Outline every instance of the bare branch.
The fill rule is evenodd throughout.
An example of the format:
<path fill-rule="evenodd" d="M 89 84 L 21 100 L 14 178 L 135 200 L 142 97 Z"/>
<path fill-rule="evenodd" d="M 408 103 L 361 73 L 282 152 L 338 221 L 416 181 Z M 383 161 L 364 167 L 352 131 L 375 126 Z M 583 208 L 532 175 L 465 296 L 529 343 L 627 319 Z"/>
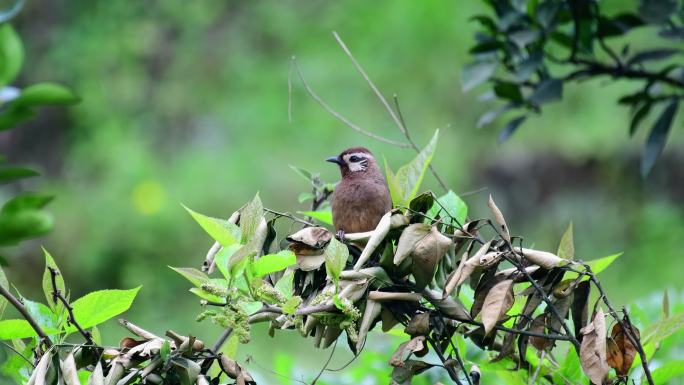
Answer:
<path fill-rule="evenodd" d="M 93 341 L 91 333 L 83 329 L 80 325 L 76 320 L 73 313 L 73 308 L 68 301 L 61 292 L 57 286 L 56 277 L 60 274 L 55 268 L 48 266 L 49 271 L 51 276 L 52 290 L 53 301 L 56 302 L 58 300 L 64 305 L 67 310 L 68 314 L 67 322 L 72 325 L 76 327 L 79 332 L 86 340 L 88 344 L 95 345 L 95 342 Z"/>

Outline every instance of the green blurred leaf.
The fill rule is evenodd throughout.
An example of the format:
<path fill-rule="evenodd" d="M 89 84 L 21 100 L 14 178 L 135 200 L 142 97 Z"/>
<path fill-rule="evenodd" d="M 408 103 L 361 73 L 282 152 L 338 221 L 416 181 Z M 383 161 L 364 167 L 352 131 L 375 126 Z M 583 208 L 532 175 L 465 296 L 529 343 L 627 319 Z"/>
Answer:
<path fill-rule="evenodd" d="M 263 210 L 263 206 L 258 193 L 257 193 L 253 199 L 243 209 L 240 214 L 240 227 L 242 235 L 241 240 L 242 244 L 246 243 L 254 237 L 256 230 L 264 216 Z"/>
<path fill-rule="evenodd" d="M 641 171 L 642 177 L 646 177 L 648 175 L 663 151 L 670 128 L 676 114 L 678 108 L 679 102 L 678 100 L 673 100 L 668 105 L 655 123 L 648 137 L 644 148 L 641 165 Z"/>
<path fill-rule="evenodd" d="M 184 277 L 194 285 L 198 287 L 210 281 L 210 278 L 203 272 L 199 270 L 192 268 L 173 267 L 169 266 L 169 268 L 175 271 Z"/>
<path fill-rule="evenodd" d="M 13 214 L 25 209 L 41 209 L 46 206 L 49 202 L 53 200 L 54 196 L 45 194 L 35 193 L 25 193 L 20 195 L 19 195 L 12 198 L 3 205 L 1 211 L 5 213 Z"/>
<path fill-rule="evenodd" d="M 510 137 L 525 120 L 526 116 L 523 115 L 515 118 L 509 121 L 504 127 L 500 133 L 498 140 L 499 145 L 504 142 L 510 138 Z"/>
<path fill-rule="evenodd" d="M 34 238 L 44 235 L 52 229 L 53 223 L 53 218 L 49 213 L 39 210 L 29 210 L 31 209 L 9 214 L 0 211 L 0 245 L 14 245 L 23 240 Z"/>
<path fill-rule="evenodd" d="M 59 314 L 63 308 L 63 304 L 57 300 L 57 302 L 53 301 L 53 288 L 50 268 L 54 269 L 57 273 L 55 277 L 56 288 L 65 296 L 67 296 L 64 279 L 59 268 L 50 253 L 43 247 L 43 251 L 45 259 L 45 268 L 43 274 L 42 285 L 43 291 L 50 309 Z"/>
<path fill-rule="evenodd" d="M 394 205 L 396 206 L 398 202 L 402 202 L 403 198 L 403 192 L 399 182 L 396 176 L 391 169 L 388 164 L 386 159 L 384 159 L 384 163 L 386 174 L 386 178 L 391 197 Z"/>
<path fill-rule="evenodd" d="M 406 206 L 417 194 L 425 174 L 433 157 L 439 135 L 439 130 L 436 130 L 430 141 L 411 162 L 401 167 L 393 177 L 392 185 L 398 184 L 390 188 L 394 204 L 400 206 Z M 400 192 L 400 201 L 395 201 L 395 195 Z M 392 195 L 392 189 L 397 189 L 400 191 L 395 191 Z M 388 172 L 388 181 L 390 178 L 390 172 Z"/>
<path fill-rule="evenodd" d="M 329 208 L 325 210 L 313 211 L 298 211 L 299 214 L 309 217 L 311 217 L 325 224 L 333 225 L 332 212 Z"/>
<path fill-rule="evenodd" d="M 662 366 L 652 371 L 652 376 L 653 380 L 656 385 L 664 385 L 669 383 L 669 381 L 676 377 L 684 375 L 684 360 L 675 360 L 673 361 L 665 362 Z M 646 381 L 642 379 L 642 383 L 646 383 Z"/>
<path fill-rule="evenodd" d="M 4 111 L 0 112 L 0 131 L 6 130 L 14 127 L 21 123 L 31 119 L 35 117 L 35 113 L 32 108 L 27 107 L 23 106 L 17 106 L 10 104 Z"/>
<path fill-rule="evenodd" d="M 327 274 L 335 284 L 337 288 L 339 281 L 340 272 L 345 268 L 349 255 L 349 251 L 346 245 L 340 242 L 336 238 L 332 237 L 329 243 L 325 250 L 325 265 Z"/>
<path fill-rule="evenodd" d="M 290 266 L 296 264 L 296 258 L 293 252 L 289 250 L 284 250 L 276 254 L 263 255 L 252 263 L 251 266 L 254 272 L 255 276 L 260 278 L 272 273 L 283 270 Z"/>
<path fill-rule="evenodd" d="M 556 101 L 562 99 L 563 87 L 563 81 L 556 79 L 548 79 L 541 82 L 530 96 L 528 100 L 531 103 L 538 106 L 544 104 Z"/>
<path fill-rule="evenodd" d="M 275 288 L 287 299 L 292 298 L 294 291 L 293 286 L 294 272 L 287 272 L 281 277 L 275 285 Z"/>
<path fill-rule="evenodd" d="M 298 202 L 301 203 L 305 202 L 309 200 L 313 200 L 315 197 L 313 193 L 307 192 L 303 192 L 299 194 L 298 198 Z"/>
<path fill-rule="evenodd" d="M 135 288 L 127 290 L 104 290 L 92 292 L 82 297 L 71 303 L 73 310 L 74 317 L 81 327 L 88 328 L 102 323 L 124 312 L 129 309 L 142 285 Z M 75 327 L 71 326 L 67 331 L 71 332 L 77 331 Z"/>
<path fill-rule="evenodd" d="M 6 23 L 1 25 L 0 26 L 0 86 L 4 86 L 13 81 L 19 72 L 23 64 L 24 52 L 22 42 L 12 26 Z"/>
<path fill-rule="evenodd" d="M 646 61 L 659 60 L 666 59 L 676 54 L 682 53 L 682 49 L 666 48 L 659 48 L 655 49 L 651 49 L 642 51 L 635 54 L 627 61 L 626 66 L 630 66 L 636 64 L 642 63 Z"/>
<path fill-rule="evenodd" d="M 640 4 L 638 9 L 638 13 L 642 18 L 651 23 L 665 23 L 673 17 L 678 7 L 678 2 L 675 0 L 640 0 Z"/>
<path fill-rule="evenodd" d="M 283 313 L 286 314 L 292 315 L 296 312 L 298 307 L 300 306 L 302 302 L 302 298 L 299 296 L 293 296 L 288 299 L 282 306 Z"/>
<path fill-rule="evenodd" d="M 93 326 L 90 331 L 93 342 L 97 345 L 102 345 L 102 337 L 99 329 L 97 326 Z"/>
<path fill-rule="evenodd" d="M 629 135 L 633 136 L 642 120 L 648 115 L 653 105 L 653 102 L 648 101 L 641 106 L 634 114 L 630 124 Z"/>
<path fill-rule="evenodd" d="M 183 206 L 200 225 L 212 238 L 220 243 L 224 248 L 240 242 L 241 234 L 240 228 L 234 224 L 222 219 L 215 218 L 203 215 L 192 210 L 185 206 Z"/>
<path fill-rule="evenodd" d="M 23 89 L 19 97 L 13 101 L 13 104 L 20 106 L 62 105 L 67 105 L 76 103 L 80 101 L 80 98 L 74 94 L 71 90 L 64 86 L 56 83 L 45 82 L 32 85 Z"/>
<path fill-rule="evenodd" d="M 595 275 L 601 272 L 611 265 L 617 258 L 623 255 L 621 251 L 620 253 L 615 254 L 586 262 L 591 268 Z"/>
<path fill-rule="evenodd" d="M 651 344 L 655 345 L 656 347 L 666 338 L 678 331 L 681 330 L 684 325 L 684 312 L 680 312 L 665 319 L 662 319 L 651 324 L 643 331 L 642 340 L 644 345 Z"/>
<path fill-rule="evenodd" d="M 24 167 L 12 167 L 8 168 L 4 168 L 0 169 L 0 184 L 6 183 L 25 178 L 32 177 L 41 175 L 37 171 Z"/>
<path fill-rule="evenodd" d="M 310 182 L 311 184 L 313 181 L 313 174 L 307 170 L 296 166 L 290 165 L 289 167 L 296 173 L 306 180 Z"/>
<path fill-rule="evenodd" d="M 498 65 L 498 61 L 479 61 L 470 63 L 462 67 L 461 72 L 462 91 L 466 92 L 487 81 L 494 73 Z"/>
<path fill-rule="evenodd" d="M 164 340 L 164 341 L 160 349 L 160 356 L 163 362 L 167 362 L 170 357 L 171 349 L 170 344 L 168 340 Z"/>
<path fill-rule="evenodd" d="M 428 210 L 427 216 L 434 218 L 439 215 L 442 218 L 448 217 L 455 219 L 458 223 L 463 224 L 467 218 L 468 208 L 464 201 L 460 199 L 456 193 L 451 190 L 449 190 L 446 194 L 438 198 L 429 211 Z M 452 220 L 452 224 L 456 225 L 456 223 Z"/>

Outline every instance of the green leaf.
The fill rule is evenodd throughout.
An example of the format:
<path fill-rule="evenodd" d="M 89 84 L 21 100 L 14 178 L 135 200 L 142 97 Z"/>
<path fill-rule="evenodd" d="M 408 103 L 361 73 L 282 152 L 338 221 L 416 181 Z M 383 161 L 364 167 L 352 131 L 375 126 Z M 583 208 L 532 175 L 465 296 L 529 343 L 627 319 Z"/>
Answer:
<path fill-rule="evenodd" d="M 255 276 L 260 278 L 272 273 L 283 270 L 290 266 L 296 264 L 296 256 L 291 250 L 284 250 L 276 254 L 269 254 L 261 257 L 254 261 L 251 265 Z"/>
<path fill-rule="evenodd" d="M 16 105 L 21 106 L 59 105 L 67 105 L 76 103 L 80 101 L 80 98 L 74 94 L 71 90 L 64 86 L 56 83 L 45 82 L 32 85 L 23 89 L 19 97 L 12 102 Z"/>
<path fill-rule="evenodd" d="M 477 61 L 463 66 L 461 70 L 461 75 L 462 91 L 466 92 L 487 81 L 494 73 L 499 62 L 491 60 L 492 61 Z"/>
<path fill-rule="evenodd" d="M 396 176 L 392 171 L 388 164 L 386 159 L 384 159 L 384 164 L 386 172 L 386 177 L 389 191 L 394 205 L 398 202 L 402 202 L 404 193 L 403 194 L 402 188 Z"/>
<path fill-rule="evenodd" d="M 215 256 L 214 262 L 216 266 L 222 274 L 226 279 L 230 279 L 230 273 L 229 262 L 231 257 L 236 251 L 243 246 L 239 244 L 235 244 L 228 247 L 222 248 Z"/>
<path fill-rule="evenodd" d="M 664 363 L 660 368 L 653 370 L 652 374 L 653 380 L 656 385 L 663 385 L 669 383 L 670 380 L 676 377 L 684 375 L 684 360 L 675 360 Z M 642 384 L 647 382 L 642 380 Z"/>
<path fill-rule="evenodd" d="M 629 131 L 630 136 L 633 136 L 643 119 L 647 117 L 653 105 L 653 102 L 646 102 L 636 111 L 632 118 Z"/>
<path fill-rule="evenodd" d="M 22 67 L 24 55 L 24 51 L 22 43 L 18 35 L 10 24 L 5 23 L 5 24 L 0 25 L 0 86 L 5 86 L 14 80 Z"/>
<path fill-rule="evenodd" d="M 35 113 L 32 108 L 23 106 L 17 106 L 10 103 L 4 111 L 0 112 L 0 131 L 6 130 L 14 127 L 18 124 L 26 121 L 31 119 L 35 117 Z"/>
<path fill-rule="evenodd" d="M 669 317 L 653 323 L 647 327 L 643 334 L 642 340 L 644 345 L 651 344 L 657 346 L 663 340 L 681 329 L 684 325 L 684 312 L 680 312 Z"/>
<path fill-rule="evenodd" d="M 203 272 L 199 270 L 192 268 L 178 268 L 169 266 L 169 268 L 175 271 L 184 277 L 194 285 L 199 288 L 201 285 L 210 281 L 210 278 Z"/>
<path fill-rule="evenodd" d="M 185 206 L 183 206 L 200 225 L 214 240 L 219 242 L 224 247 L 228 247 L 234 244 L 239 243 L 241 231 L 236 225 L 224 220 L 203 215 L 192 210 Z"/>
<path fill-rule="evenodd" d="M 527 117 L 524 115 L 511 119 L 506 125 L 500 133 L 498 140 L 499 145 L 507 140 L 508 140 L 517 129 L 524 121 Z"/>
<path fill-rule="evenodd" d="M 678 2 L 675 0 L 642 0 L 638 9 L 639 16 L 650 23 L 665 23 L 671 19 L 678 7 Z"/>
<path fill-rule="evenodd" d="M 59 324 L 58 316 L 47 306 L 41 303 L 27 300 L 23 299 L 24 304 L 27 311 L 34 319 L 38 324 L 41 328 L 54 329 L 58 329 L 58 322 Z"/>
<path fill-rule="evenodd" d="M 313 193 L 307 192 L 303 192 L 299 194 L 298 199 L 298 203 L 303 203 L 309 200 L 313 200 L 315 197 Z"/>
<path fill-rule="evenodd" d="M 22 338 L 27 338 L 37 336 L 36 332 L 26 320 L 14 319 L 0 321 L 0 340 L 4 340 Z M 55 334 L 59 332 L 57 330 L 44 328 L 43 331 L 47 334 Z"/>
<path fill-rule="evenodd" d="M 30 177 L 33 177 L 41 175 L 37 171 L 24 167 L 12 167 L 0 169 L 0 183 L 6 183 Z"/>
<path fill-rule="evenodd" d="M 333 225 L 332 215 L 332 211 L 329 209 L 325 210 L 313 211 L 298 211 L 299 214 L 309 217 L 311 217 L 325 224 Z"/>
<path fill-rule="evenodd" d="M 244 244 L 250 240 L 255 236 L 256 230 L 264 216 L 263 210 L 263 206 L 258 193 L 257 193 L 251 202 L 249 202 L 240 213 L 240 227 L 242 234 L 241 242 Z"/>
<path fill-rule="evenodd" d="M 222 297 L 209 293 L 205 291 L 200 288 L 195 287 L 188 290 L 192 293 L 205 300 L 212 302 L 224 304 L 226 303 L 226 299 Z"/>
<path fill-rule="evenodd" d="M 298 307 L 300 306 L 302 302 L 302 298 L 299 296 L 294 296 L 290 298 L 282 305 L 282 307 L 283 313 L 292 315 L 296 312 Z"/>
<path fill-rule="evenodd" d="M 99 328 L 96 327 L 98 326 L 93 326 L 91 329 L 90 333 L 94 343 L 97 345 L 102 345 L 102 339 L 101 334 Z"/>
<path fill-rule="evenodd" d="M 615 260 L 623 254 L 622 252 L 615 254 L 586 262 L 591 268 L 595 275 L 601 272 L 611 265 Z"/>
<path fill-rule="evenodd" d="M 292 298 L 294 291 L 293 286 L 294 272 L 287 272 L 281 277 L 275 285 L 275 288 L 287 299 Z"/>
<path fill-rule="evenodd" d="M 170 344 L 168 340 L 164 340 L 164 341 L 160 349 L 160 356 L 163 361 L 163 362 L 167 362 L 170 356 L 171 350 Z"/>
<path fill-rule="evenodd" d="M 58 273 L 55 278 L 56 288 L 65 296 L 67 295 L 64 280 L 62 274 L 50 253 L 44 248 L 43 249 L 45 260 L 45 267 L 42 282 L 42 287 L 49 307 L 56 313 L 60 313 L 63 308 L 63 304 L 54 302 L 53 299 L 53 288 L 50 268 L 54 269 Z"/>
<path fill-rule="evenodd" d="M 393 202 L 397 205 L 406 206 L 417 194 L 425 174 L 433 157 L 439 135 L 439 130 L 437 130 L 426 147 L 422 149 L 418 155 L 409 163 L 399 168 L 395 176 L 400 188 L 402 195 L 400 202 Z"/>
<path fill-rule="evenodd" d="M 506 99 L 515 102 L 523 102 L 523 97 L 520 88 L 516 83 L 508 82 L 497 82 L 494 87 L 494 91 L 497 96 L 502 99 Z"/>
<path fill-rule="evenodd" d="M 307 170 L 296 166 L 290 165 L 289 167 L 296 173 L 306 180 L 310 182 L 311 184 L 313 181 L 313 174 Z"/>
<path fill-rule="evenodd" d="M 175 369 L 174 371 L 178 374 L 180 381 L 180 385 L 194 385 L 200 372 L 201 368 L 199 364 L 191 360 L 184 357 L 177 356 L 171 359 L 171 363 Z"/>
<path fill-rule="evenodd" d="M 127 290 L 104 290 L 92 292 L 82 297 L 71 303 L 73 310 L 74 317 L 82 328 L 88 328 L 102 323 L 124 312 L 129 309 L 138 292 L 142 286 L 136 288 Z M 72 332 L 76 330 L 72 325 L 68 330 Z"/>
<path fill-rule="evenodd" d="M 574 247 L 573 226 L 572 222 L 571 222 L 561 238 L 557 254 L 559 257 L 570 260 L 574 259 Z"/>
<path fill-rule="evenodd" d="M 674 100 L 668 104 L 668 105 L 655 123 L 648 137 L 644 148 L 641 165 L 641 171 L 642 177 L 646 177 L 648 175 L 663 151 L 670 128 L 676 114 L 678 108 L 679 102 L 678 100 Z"/>
<path fill-rule="evenodd" d="M 349 251 L 346 245 L 340 242 L 333 237 L 329 243 L 325 250 L 325 260 L 326 272 L 335 284 L 337 286 L 339 282 L 339 278 L 341 271 L 345 268 L 349 255 Z"/>
<path fill-rule="evenodd" d="M 20 195 L 19 195 L 12 198 L 3 205 L 1 212 L 11 214 L 13 214 L 26 209 L 43 209 L 47 204 L 53 200 L 54 196 L 45 194 L 35 193 L 25 193 Z"/>
<path fill-rule="evenodd" d="M 451 189 L 446 194 L 438 198 L 437 201 L 428 212 L 427 216 L 434 218 L 439 215 L 442 219 L 447 217 L 453 218 L 461 224 L 465 223 L 467 216 L 468 208 L 464 201 L 459 198 Z"/>

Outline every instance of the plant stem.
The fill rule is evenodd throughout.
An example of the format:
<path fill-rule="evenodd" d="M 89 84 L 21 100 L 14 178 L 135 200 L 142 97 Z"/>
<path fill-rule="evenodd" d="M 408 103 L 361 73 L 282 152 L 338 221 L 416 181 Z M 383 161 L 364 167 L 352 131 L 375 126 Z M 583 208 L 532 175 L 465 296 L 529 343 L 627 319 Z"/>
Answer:
<path fill-rule="evenodd" d="M 51 347 L 52 343 L 46 334 L 38 324 L 36 320 L 29 314 L 22 302 L 12 295 L 4 286 L 0 285 L 0 294 L 8 300 L 21 314 L 24 318 L 30 325 L 43 342 L 47 347 Z"/>

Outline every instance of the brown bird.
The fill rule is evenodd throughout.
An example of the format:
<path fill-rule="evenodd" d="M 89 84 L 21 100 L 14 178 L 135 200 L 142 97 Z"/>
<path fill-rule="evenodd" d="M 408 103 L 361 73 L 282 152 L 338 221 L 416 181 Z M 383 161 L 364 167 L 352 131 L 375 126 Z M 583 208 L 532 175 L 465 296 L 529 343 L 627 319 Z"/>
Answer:
<path fill-rule="evenodd" d="M 334 190 L 332 201 L 332 208 L 333 224 L 339 235 L 343 237 L 345 233 L 354 233 L 374 230 L 383 215 L 392 209 L 392 201 L 386 181 L 373 156 L 368 149 L 361 147 L 354 147 L 346 150 L 336 157 L 331 157 L 325 160 L 338 164 L 341 172 L 341 180 Z"/>

